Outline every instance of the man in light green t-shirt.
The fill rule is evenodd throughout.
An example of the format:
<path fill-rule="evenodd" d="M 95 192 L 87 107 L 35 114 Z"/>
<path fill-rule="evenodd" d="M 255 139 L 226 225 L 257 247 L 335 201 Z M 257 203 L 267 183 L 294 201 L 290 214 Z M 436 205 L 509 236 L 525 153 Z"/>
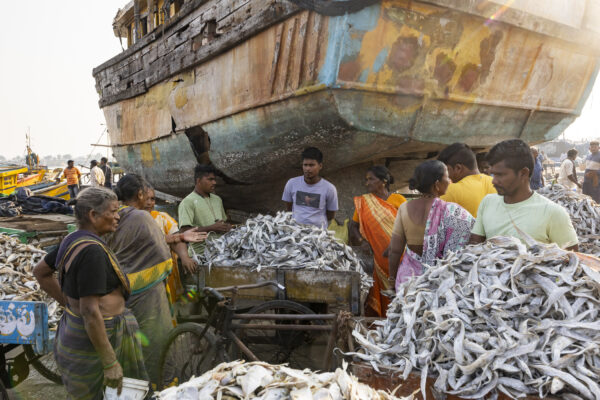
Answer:
<path fill-rule="evenodd" d="M 499 143 L 490 150 L 487 157 L 491 166 L 492 182 L 498 193 L 485 196 L 478 209 L 476 223 L 472 229 L 470 243 L 480 243 L 493 236 L 511 236 L 524 241 L 517 231 L 515 226 L 539 242 L 546 243 L 555 243 L 563 249 L 578 251 L 578 239 L 567 211 L 561 206 L 531 190 L 530 185 L 530 179 L 534 162 L 528 145 L 520 139 L 513 139 Z"/>
<path fill-rule="evenodd" d="M 209 165 L 198 165 L 195 169 L 195 184 L 194 191 L 184 198 L 178 208 L 180 232 L 183 232 L 194 227 L 198 227 L 200 232 L 209 232 L 209 237 L 216 235 L 221 235 L 231 230 L 232 226 L 225 222 L 227 219 L 221 198 L 214 193 L 216 186 L 216 180 L 215 171 L 213 167 Z M 200 254 L 204 252 L 205 245 L 204 242 L 191 244 L 196 253 Z"/>

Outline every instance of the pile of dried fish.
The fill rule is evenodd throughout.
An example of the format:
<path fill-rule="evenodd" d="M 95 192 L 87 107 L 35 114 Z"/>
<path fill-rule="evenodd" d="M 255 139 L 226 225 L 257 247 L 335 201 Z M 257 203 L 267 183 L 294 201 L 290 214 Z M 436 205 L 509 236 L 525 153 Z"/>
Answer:
<path fill-rule="evenodd" d="M 332 270 L 362 270 L 360 261 L 356 255 L 350 247 L 337 241 L 332 233 L 317 227 L 297 223 L 289 212 L 278 212 L 276 216 L 262 215 L 247 220 L 245 224 L 220 237 L 208 238 L 206 242 L 205 261 L 208 265 L 232 266 L 237 265 L 259 268 L 267 266 L 292 269 L 297 268 Z"/>
<path fill-rule="evenodd" d="M 579 251 L 585 253 L 600 256 L 600 206 L 591 197 L 566 189 L 563 185 L 555 184 L 539 189 L 538 193 L 561 205 L 568 211 L 575 229 L 579 238 Z"/>
<path fill-rule="evenodd" d="M 44 256 L 46 252 L 35 246 L 21 243 L 18 239 L 4 234 L 0 234 L 0 300 L 25 301 L 45 301 L 48 305 L 48 313 L 49 325 L 52 330 L 57 324 L 61 315 L 61 311 L 58 303 L 48 296 L 45 292 L 41 290 L 37 280 L 33 277 L 32 272 L 34 267 Z"/>
<path fill-rule="evenodd" d="M 178 386 L 169 388 L 155 395 L 155 399 L 160 400 L 190 399 L 235 399 L 280 400 L 288 399 L 301 400 L 364 400 L 368 399 L 377 400 L 411 400 L 414 396 L 406 397 L 401 399 L 381 390 L 376 390 L 364 384 L 358 382 L 356 378 L 346 372 L 346 365 L 343 369 L 339 368 L 335 372 L 317 373 L 308 369 L 302 370 L 293 369 L 282 365 L 273 365 L 262 362 L 253 362 L 236 361 L 228 363 L 223 363 L 199 377 L 193 378 L 189 381 Z"/>
<path fill-rule="evenodd" d="M 555 245 L 537 244 L 529 239 L 529 249 L 515 238 L 496 237 L 483 244 L 469 246 L 457 254 L 450 254 L 434 266 L 427 267 L 423 275 L 404 282 L 388 310 L 387 319 L 378 322 L 375 330 L 368 331 L 359 325 L 352 333 L 361 349 L 352 356 L 371 363 L 375 369 L 386 367 L 400 371 L 405 378 L 413 371 L 420 371 L 422 392 L 428 376 L 435 376 L 434 391 L 475 399 L 488 395 L 495 399 L 499 390 L 514 399 L 527 394 L 546 395 L 559 393 L 563 399 L 600 399 L 600 273 L 590 267 L 598 268 L 596 259 L 581 259 L 575 253 L 562 250 Z"/>

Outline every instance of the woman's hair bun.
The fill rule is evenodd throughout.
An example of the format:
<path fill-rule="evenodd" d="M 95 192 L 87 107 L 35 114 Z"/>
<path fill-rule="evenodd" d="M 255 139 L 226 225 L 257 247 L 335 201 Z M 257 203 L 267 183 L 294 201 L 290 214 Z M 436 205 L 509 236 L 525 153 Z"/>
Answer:
<path fill-rule="evenodd" d="M 414 178 L 410 178 L 408 182 L 409 189 L 412 190 L 416 190 L 418 185 L 418 181 Z"/>
<path fill-rule="evenodd" d="M 123 201 L 121 192 L 118 187 L 115 186 L 113 189 L 114 193 L 116 194 L 119 201 Z"/>

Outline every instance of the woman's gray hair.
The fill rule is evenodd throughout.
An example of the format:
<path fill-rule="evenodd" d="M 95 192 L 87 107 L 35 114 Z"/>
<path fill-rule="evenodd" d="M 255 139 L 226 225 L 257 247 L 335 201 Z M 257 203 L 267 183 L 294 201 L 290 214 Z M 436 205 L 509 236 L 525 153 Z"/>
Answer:
<path fill-rule="evenodd" d="M 98 213 L 102 213 L 108 208 L 110 201 L 117 201 L 117 195 L 112 191 L 107 188 L 101 187 L 91 187 L 83 190 L 79 193 L 75 201 L 75 215 L 78 222 L 80 223 L 88 221 L 88 213 L 93 210 Z"/>

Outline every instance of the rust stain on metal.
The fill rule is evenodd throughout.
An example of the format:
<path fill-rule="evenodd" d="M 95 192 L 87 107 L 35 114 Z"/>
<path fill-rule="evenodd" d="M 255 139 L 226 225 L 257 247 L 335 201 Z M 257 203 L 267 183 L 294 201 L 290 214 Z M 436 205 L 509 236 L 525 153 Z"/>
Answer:
<path fill-rule="evenodd" d="M 490 72 L 490 68 L 494 61 L 496 56 L 496 49 L 498 45 L 501 41 L 503 36 L 501 31 L 494 31 L 490 36 L 482 40 L 480 44 L 481 81 L 485 81 Z"/>
<path fill-rule="evenodd" d="M 357 79 L 361 71 L 362 63 L 359 56 L 359 58 L 351 61 L 346 62 L 341 64 L 339 70 L 338 79 L 345 81 L 352 81 Z"/>
<path fill-rule="evenodd" d="M 530 81 L 534 71 L 536 64 L 541 52 L 543 44 L 540 44 L 537 49 L 537 51 L 536 51 L 529 70 L 525 79 L 522 86 L 521 90 L 525 90 L 529 84 Z"/>
<path fill-rule="evenodd" d="M 418 39 L 415 37 L 400 37 L 393 45 L 390 51 L 390 54 L 388 58 L 388 65 L 390 66 L 399 72 L 402 72 L 409 69 L 413 66 L 418 55 L 419 47 Z"/>
<path fill-rule="evenodd" d="M 470 64 L 465 65 L 462 69 L 461 75 L 459 79 L 458 84 L 465 92 L 471 91 L 473 87 L 478 85 L 479 81 L 480 71 L 480 67 L 472 63 L 468 63 Z"/>
<path fill-rule="evenodd" d="M 451 80 L 456 69 L 456 65 L 449 55 L 445 53 L 439 53 L 436 58 L 436 63 L 434 73 L 434 77 L 438 82 L 439 86 L 444 86 Z"/>

